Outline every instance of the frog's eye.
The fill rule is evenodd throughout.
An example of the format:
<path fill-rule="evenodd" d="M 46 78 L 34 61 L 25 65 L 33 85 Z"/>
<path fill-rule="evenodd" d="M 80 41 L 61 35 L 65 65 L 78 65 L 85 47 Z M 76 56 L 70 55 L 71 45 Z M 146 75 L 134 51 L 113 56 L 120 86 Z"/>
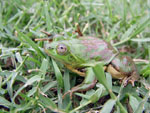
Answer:
<path fill-rule="evenodd" d="M 67 51 L 67 46 L 64 44 L 59 44 L 56 49 L 57 49 L 57 53 L 61 55 L 65 55 L 66 54 L 68 50 Z"/>

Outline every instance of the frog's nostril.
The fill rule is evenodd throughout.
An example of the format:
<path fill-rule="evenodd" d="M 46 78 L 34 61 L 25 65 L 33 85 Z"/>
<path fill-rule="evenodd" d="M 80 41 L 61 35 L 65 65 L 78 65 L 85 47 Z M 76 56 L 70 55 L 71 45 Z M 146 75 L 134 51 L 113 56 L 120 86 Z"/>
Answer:
<path fill-rule="evenodd" d="M 54 49 L 52 47 L 48 46 L 46 46 L 45 49 L 49 49 L 47 50 L 52 49 Z"/>
<path fill-rule="evenodd" d="M 54 49 L 52 47 L 48 47 L 48 49 Z"/>

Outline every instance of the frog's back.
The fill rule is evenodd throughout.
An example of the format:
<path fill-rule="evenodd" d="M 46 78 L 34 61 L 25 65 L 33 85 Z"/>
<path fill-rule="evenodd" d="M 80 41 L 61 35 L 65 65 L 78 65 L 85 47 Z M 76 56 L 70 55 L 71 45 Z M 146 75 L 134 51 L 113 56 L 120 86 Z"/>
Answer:
<path fill-rule="evenodd" d="M 53 48 L 56 48 L 58 43 L 59 44 L 62 43 L 68 46 L 69 48 L 70 54 L 76 59 L 75 61 L 71 61 L 71 64 L 69 65 L 74 65 L 74 67 L 79 67 L 80 64 L 86 63 L 90 62 L 90 63 L 94 62 L 101 61 L 105 64 L 107 64 L 111 62 L 111 60 L 119 53 L 111 46 L 113 45 L 111 45 L 105 41 L 101 39 L 93 37 L 79 37 L 79 38 L 68 40 L 62 40 L 55 43 L 54 41 L 53 45 L 56 46 Z M 52 47 L 52 44 L 51 45 Z"/>
<path fill-rule="evenodd" d="M 85 49 L 83 54 L 86 56 L 83 56 L 87 59 L 97 61 L 102 61 L 106 64 L 111 62 L 112 59 L 116 56 L 118 52 L 111 46 L 113 45 L 111 45 L 105 41 L 101 39 L 93 37 L 81 37 L 80 40 L 81 40 L 80 43 L 85 46 Z"/>

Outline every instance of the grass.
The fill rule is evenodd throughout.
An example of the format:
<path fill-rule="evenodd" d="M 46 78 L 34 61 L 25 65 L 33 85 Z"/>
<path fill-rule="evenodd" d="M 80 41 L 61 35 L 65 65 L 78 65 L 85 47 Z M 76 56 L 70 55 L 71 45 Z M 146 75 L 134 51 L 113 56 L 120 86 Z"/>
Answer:
<path fill-rule="evenodd" d="M 30 112 L 39 112 L 41 113 L 58 112 L 62 113 L 67 112 L 77 112 L 100 111 L 104 113 L 113 111 L 114 113 L 119 112 L 126 112 L 143 113 L 141 112 L 150 113 L 150 102 L 149 98 L 150 94 L 150 62 L 135 62 L 141 78 L 135 85 L 135 87 L 128 85 L 125 87 L 119 84 L 117 80 L 112 80 L 108 73 L 103 72 L 94 67 L 96 73 L 102 73 L 102 79 L 104 76 L 105 81 L 99 81 L 95 87 L 96 88 L 90 90 L 85 93 L 74 93 L 79 96 L 73 96 L 73 100 L 70 100 L 68 94 L 63 100 L 62 95 L 72 87 L 80 83 L 77 81 L 82 81 L 82 78 L 66 69 L 63 65 L 56 61 L 51 59 L 43 50 L 43 42 L 34 42 L 34 38 L 43 38 L 48 36 L 41 32 L 43 30 L 55 35 L 58 34 L 63 35 L 66 37 L 74 37 L 77 35 L 73 33 L 76 29 L 78 24 L 84 36 L 93 36 L 101 38 L 109 42 L 124 54 L 130 56 L 134 59 L 143 59 L 149 61 L 150 59 L 150 45 L 149 47 L 150 39 L 150 0 L 113 0 L 57 0 L 1 0 L 0 3 L 0 112 L 13 112 L 17 113 Z"/>

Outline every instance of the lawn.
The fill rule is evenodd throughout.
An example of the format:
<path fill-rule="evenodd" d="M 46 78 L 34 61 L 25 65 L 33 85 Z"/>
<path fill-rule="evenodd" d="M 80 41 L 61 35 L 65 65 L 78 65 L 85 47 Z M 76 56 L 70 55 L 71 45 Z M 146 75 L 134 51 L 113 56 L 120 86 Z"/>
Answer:
<path fill-rule="evenodd" d="M 0 113 L 50 113 L 54 112 L 63 113 L 94 113 L 98 112 L 105 113 L 149 113 L 150 111 L 150 53 L 150 0 L 0 0 Z M 73 87 L 79 84 L 81 84 L 84 79 L 66 68 L 63 64 L 47 55 L 43 48 L 45 43 L 42 41 L 35 41 L 35 39 L 42 38 L 50 38 L 59 36 L 65 40 L 70 40 L 78 37 L 78 32 L 74 32 L 79 28 L 84 36 L 93 36 L 104 40 L 112 44 L 120 53 L 120 54 L 130 56 L 134 61 L 141 78 L 136 82 L 134 87 L 129 84 L 124 87 L 120 80 L 112 79 L 109 73 L 103 71 L 102 64 L 94 65 L 93 69 L 99 81 L 97 83 L 94 88 L 87 91 L 74 93 L 72 100 L 68 94 L 62 99 L 63 95 Z M 47 32 L 50 36 L 49 36 L 43 32 Z"/>

